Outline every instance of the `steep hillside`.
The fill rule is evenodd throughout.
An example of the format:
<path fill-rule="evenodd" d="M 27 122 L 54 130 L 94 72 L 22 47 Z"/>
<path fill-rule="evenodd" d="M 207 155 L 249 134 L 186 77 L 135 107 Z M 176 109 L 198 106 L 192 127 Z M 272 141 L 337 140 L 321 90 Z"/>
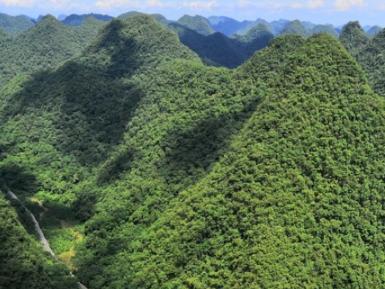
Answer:
<path fill-rule="evenodd" d="M 153 95 L 152 110 L 165 112 L 148 118 L 148 107 L 143 107 L 128 126 L 142 128 L 129 132 L 113 161 L 105 163 L 107 171 L 121 172 L 113 185 L 105 188 L 105 197 L 87 227 L 87 245 L 79 258 L 80 274 L 93 288 L 260 288 L 307 287 L 339 288 L 380 287 L 385 284 L 383 277 L 385 251 L 382 232 L 383 170 L 382 163 L 385 156 L 381 149 L 384 144 L 385 102 L 370 90 L 360 67 L 331 36 L 321 35 L 305 41 L 295 35 L 277 40 L 269 48 L 258 54 L 234 75 L 230 73 L 224 80 L 225 71 L 190 67 L 186 64 L 162 71 L 161 75 L 171 75 L 169 85 L 177 90 L 170 100 L 159 91 Z M 190 99 L 194 95 L 194 101 L 188 107 L 183 99 Z M 212 119 L 213 114 L 219 116 L 219 123 Z M 144 127 L 139 125 L 144 118 L 148 121 Z M 190 86 L 185 87 L 186 79 L 191 79 Z M 216 78 L 221 84 L 216 91 Z"/>
<path fill-rule="evenodd" d="M 112 21 L 102 32 L 95 43 L 81 56 L 69 62 L 55 71 L 42 73 L 26 79 L 18 78 L 11 81 L 0 92 L 0 117 L 2 125 L 0 129 L 0 147 L 3 147 L 7 158 L 19 162 L 22 167 L 30 168 L 34 171 L 43 191 L 50 191 L 62 202 L 74 201 L 74 193 L 88 175 L 88 169 L 104 160 L 114 146 L 120 142 L 127 124 L 140 101 L 150 91 L 145 87 L 149 84 L 143 81 L 141 74 L 152 69 L 157 65 L 175 58 L 190 59 L 199 59 L 179 42 L 176 35 L 158 25 L 152 18 L 145 16 L 136 16 L 123 21 Z M 30 127 L 26 133 L 25 127 Z"/>
<path fill-rule="evenodd" d="M 161 16 L 129 13 L 107 23 L 88 17 L 81 26 L 70 27 L 48 16 L 35 26 L 14 39 L 1 35 L 0 61 L 5 72 L 0 90 L 0 187 L 6 185 L 21 195 L 26 204 L 36 213 L 54 249 L 88 288 L 95 289 L 143 289 L 176 288 L 180 289 L 307 288 L 381 288 L 385 286 L 384 184 L 385 172 L 385 100 L 372 91 L 363 70 L 334 37 L 325 34 L 304 38 L 309 29 L 322 29 L 310 23 L 291 22 L 285 31 L 285 36 L 272 40 L 271 26 L 257 25 L 244 35 L 231 39 L 220 33 L 210 33 L 200 19 L 185 19 L 190 28 L 178 23 L 171 23 Z M 0 195 L 0 258 L 5 265 L 0 267 L 0 287 L 15 289 L 23 288 L 72 289 L 73 281 L 63 267 L 43 254 L 37 243 L 21 225 L 22 214 L 18 217 L 7 201 Z M 374 52 L 376 64 L 381 62 L 380 54 L 385 40 L 382 32 L 371 40 L 363 38 L 360 27 L 351 22 L 344 30 L 341 40 L 359 61 L 366 51 Z M 241 67 L 232 70 L 204 65 L 197 54 L 208 63 L 233 67 L 267 43 L 269 47 L 257 53 Z M 274 24 L 275 32 L 288 23 L 283 20 Z"/>

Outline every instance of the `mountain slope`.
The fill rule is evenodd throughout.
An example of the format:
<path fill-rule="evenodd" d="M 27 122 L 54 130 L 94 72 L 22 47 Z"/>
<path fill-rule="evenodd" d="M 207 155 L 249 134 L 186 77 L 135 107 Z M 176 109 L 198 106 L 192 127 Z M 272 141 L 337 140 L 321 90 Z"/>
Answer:
<path fill-rule="evenodd" d="M 174 197 L 158 216 L 151 213 L 160 204 L 146 195 L 137 195 L 128 175 L 124 177 L 126 186 L 131 190 L 131 197 L 109 193 L 95 218 L 89 224 L 88 248 L 94 248 L 97 260 L 87 255 L 90 260 L 83 272 L 91 277 L 93 287 L 108 288 L 299 288 L 333 288 L 382 287 L 385 283 L 383 276 L 385 252 L 382 217 L 384 213 L 382 191 L 384 187 L 382 180 L 385 174 L 382 164 L 385 157 L 382 148 L 384 144 L 385 101 L 371 91 L 359 66 L 333 38 L 324 34 L 305 41 L 295 37 L 279 39 L 240 69 L 239 76 L 265 82 L 268 92 L 261 103 L 252 109 L 250 118 L 243 118 L 242 124 L 231 139 L 229 151 L 223 151 L 208 173 Z M 130 204 L 134 199 L 143 204 L 132 211 Z M 118 276 L 127 276 L 124 281 Z M 120 209 L 116 208 L 118 198 Z M 148 193 L 155 194 L 150 188 Z"/>

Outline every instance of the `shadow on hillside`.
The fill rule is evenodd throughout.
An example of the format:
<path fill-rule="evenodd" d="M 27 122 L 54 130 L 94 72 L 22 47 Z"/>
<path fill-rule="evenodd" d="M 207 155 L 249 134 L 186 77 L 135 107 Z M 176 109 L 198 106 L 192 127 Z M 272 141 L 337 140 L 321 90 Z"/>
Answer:
<path fill-rule="evenodd" d="M 172 184 L 176 193 L 195 183 L 208 172 L 219 158 L 227 151 L 233 135 L 237 133 L 245 122 L 251 115 L 254 111 L 260 100 L 258 99 L 251 102 L 241 111 L 223 115 L 217 118 L 211 118 L 203 120 L 191 129 L 183 131 L 176 129 L 168 135 L 162 146 L 167 148 L 165 152 L 166 155 L 159 165 L 160 170 L 168 184 Z"/>
<path fill-rule="evenodd" d="M 102 162 L 112 147 L 120 142 L 126 127 L 144 93 L 130 78 L 141 65 L 136 54 L 138 47 L 133 38 L 125 38 L 121 34 L 121 22 L 116 22 L 106 29 L 96 45 L 87 49 L 87 53 L 78 59 L 68 62 L 56 71 L 47 71 L 36 73 L 31 80 L 23 85 L 23 90 L 16 94 L 6 109 L 8 117 L 31 110 L 36 114 L 42 114 L 48 111 L 54 114 L 44 114 L 48 124 L 51 120 L 57 129 L 57 133 L 55 146 L 64 153 L 75 156 L 80 163 L 87 165 Z"/>
<path fill-rule="evenodd" d="M 21 193 L 23 198 L 33 195 L 37 190 L 39 185 L 36 177 L 25 169 L 13 163 L 6 164 L 0 165 L 0 188 L 5 191 L 9 189 L 10 190 L 16 193 L 20 196 Z"/>
<path fill-rule="evenodd" d="M 100 184 L 108 183 L 117 179 L 125 172 L 131 168 L 131 164 L 135 157 L 135 152 L 129 148 L 119 152 L 116 156 L 109 159 L 101 168 L 98 174 L 97 179 L 97 183 Z"/>

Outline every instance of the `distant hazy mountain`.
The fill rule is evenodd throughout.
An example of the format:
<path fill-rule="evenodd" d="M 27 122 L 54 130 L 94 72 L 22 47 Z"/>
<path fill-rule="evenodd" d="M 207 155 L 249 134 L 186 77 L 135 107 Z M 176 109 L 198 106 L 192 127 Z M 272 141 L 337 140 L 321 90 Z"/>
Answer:
<path fill-rule="evenodd" d="M 272 21 L 270 24 L 272 28 L 272 33 L 275 35 L 281 34 L 290 21 L 289 20 L 281 19 L 280 20 Z"/>
<path fill-rule="evenodd" d="M 91 13 L 92 14 L 83 14 L 79 15 L 77 14 L 73 14 L 69 16 L 66 17 L 62 22 L 67 25 L 78 26 L 82 24 L 88 17 L 92 17 L 99 20 L 104 21 L 109 21 L 113 19 L 113 17 L 108 15 L 95 14 Z"/>
<path fill-rule="evenodd" d="M 26 16 L 20 15 L 22 16 L 11 16 L 6 14 L 0 13 L 0 28 L 4 30 L 6 32 L 12 34 L 19 33 L 29 29 L 30 28 L 34 26 L 34 21 L 30 18 Z"/>
<path fill-rule="evenodd" d="M 305 26 L 299 20 L 296 20 L 289 22 L 285 27 L 281 33 L 283 35 L 290 35 L 290 34 L 302 36 L 304 37 L 308 35 L 308 33 L 306 30 Z"/>
<path fill-rule="evenodd" d="M 315 25 L 311 30 L 311 34 L 313 34 L 326 33 L 336 37 L 338 37 L 338 33 L 339 34 L 334 26 L 329 24 L 324 24 L 326 25 Z"/>
<path fill-rule="evenodd" d="M 184 16 L 180 18 L 177 22 L 182 25 L 203 35 L 209 35 L 215 32 L 215 31 L 211 26 L 209 20 L 204 17 L 197 15 L 196 16 L 184 15 Z"/>
<path fill-rule="evenodd" d="M 269 22 L 263 19 L 259 18 L 254 21 L 244 20 L 246 21 L 238 21 L 234 19 L 228 17 L 222 16 L 213 16 L 208 18 L 212 27 L 215 31 L 220 32 L 228 36 L 241 35 L 246 35 L 249 31 L 257 26 L 257 25 L 262 24 L 267 27 L 269 32 L 270 32 L 274 35 L 287 34 L 295 34 L 304 36 L 308 36 L 319 33 L 324 32 L 335 36 L 339 35 L 336 29 L 333 25 L 325 24 L 327 25 L 320 25 L 307 21 L 291 21 L 283 19 L 278 20 Z"/>
<path fill-rule="evenodd" d="M 215 31 L 220 32 L 228 36 L 230 36 L 236 33 L 243 28 L 244 28 L 246 22 L 250 22 L 249 21 L 245 21 L 241 22 L 231 18 L 223 16 L 213 16 L 208 18 L 208 21 L 209 19 L 211 25 Z"/>
<path fill-rule="evenodd" d="M 215 31 L 220 32 L 228 36 L 238 35 L 242 35 L 247 33 L 251 29 L 259 24 L 263 24 L 267 26 L 272 30 L 272 27 L 270 27 L 270 23 L 263 19 L 258 19 L 254 21 L 247 20 L 241 21 L 236 20 L 228 17 L 222 16 L 213 16 L 208 18 L 212 27 Z"/>
<path fill-rule="evenodd" d="M 376 36 L 376 35 L 382 31 L 382 28 L 379 26 L 373 26 L 371 27 L 367 30 L 366 31 L 367 34 L 372 37 Z"/>

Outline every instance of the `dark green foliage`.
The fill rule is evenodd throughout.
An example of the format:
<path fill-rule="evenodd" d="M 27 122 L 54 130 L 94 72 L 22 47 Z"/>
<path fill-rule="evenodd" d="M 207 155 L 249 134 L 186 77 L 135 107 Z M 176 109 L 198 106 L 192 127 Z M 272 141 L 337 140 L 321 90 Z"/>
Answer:
<path fill-rule="evenodd" d="M 70 276 L 68 271 L 64 265 L 59 264 L 43 253 L 42 249 L 35 239 L 28 234 L 18 220 L 16 213 L 2 195 L 0 195 L 0 244 L 1 242 L 0 255 L 1 264 L 0 269 L 0 288 L 13 289 L 74 289 L 78 287 L 74 279 Z"/>
<path fill-rule="evenodd" d="M 194 16 L 185 15 L 176 22 L 185 27 L 195 31 L 200 34 L 205 35 L 209 35 L 215 32 L 213 28 L 211 26 L 209 20 L 203 17 L 198 15 Z"/>

